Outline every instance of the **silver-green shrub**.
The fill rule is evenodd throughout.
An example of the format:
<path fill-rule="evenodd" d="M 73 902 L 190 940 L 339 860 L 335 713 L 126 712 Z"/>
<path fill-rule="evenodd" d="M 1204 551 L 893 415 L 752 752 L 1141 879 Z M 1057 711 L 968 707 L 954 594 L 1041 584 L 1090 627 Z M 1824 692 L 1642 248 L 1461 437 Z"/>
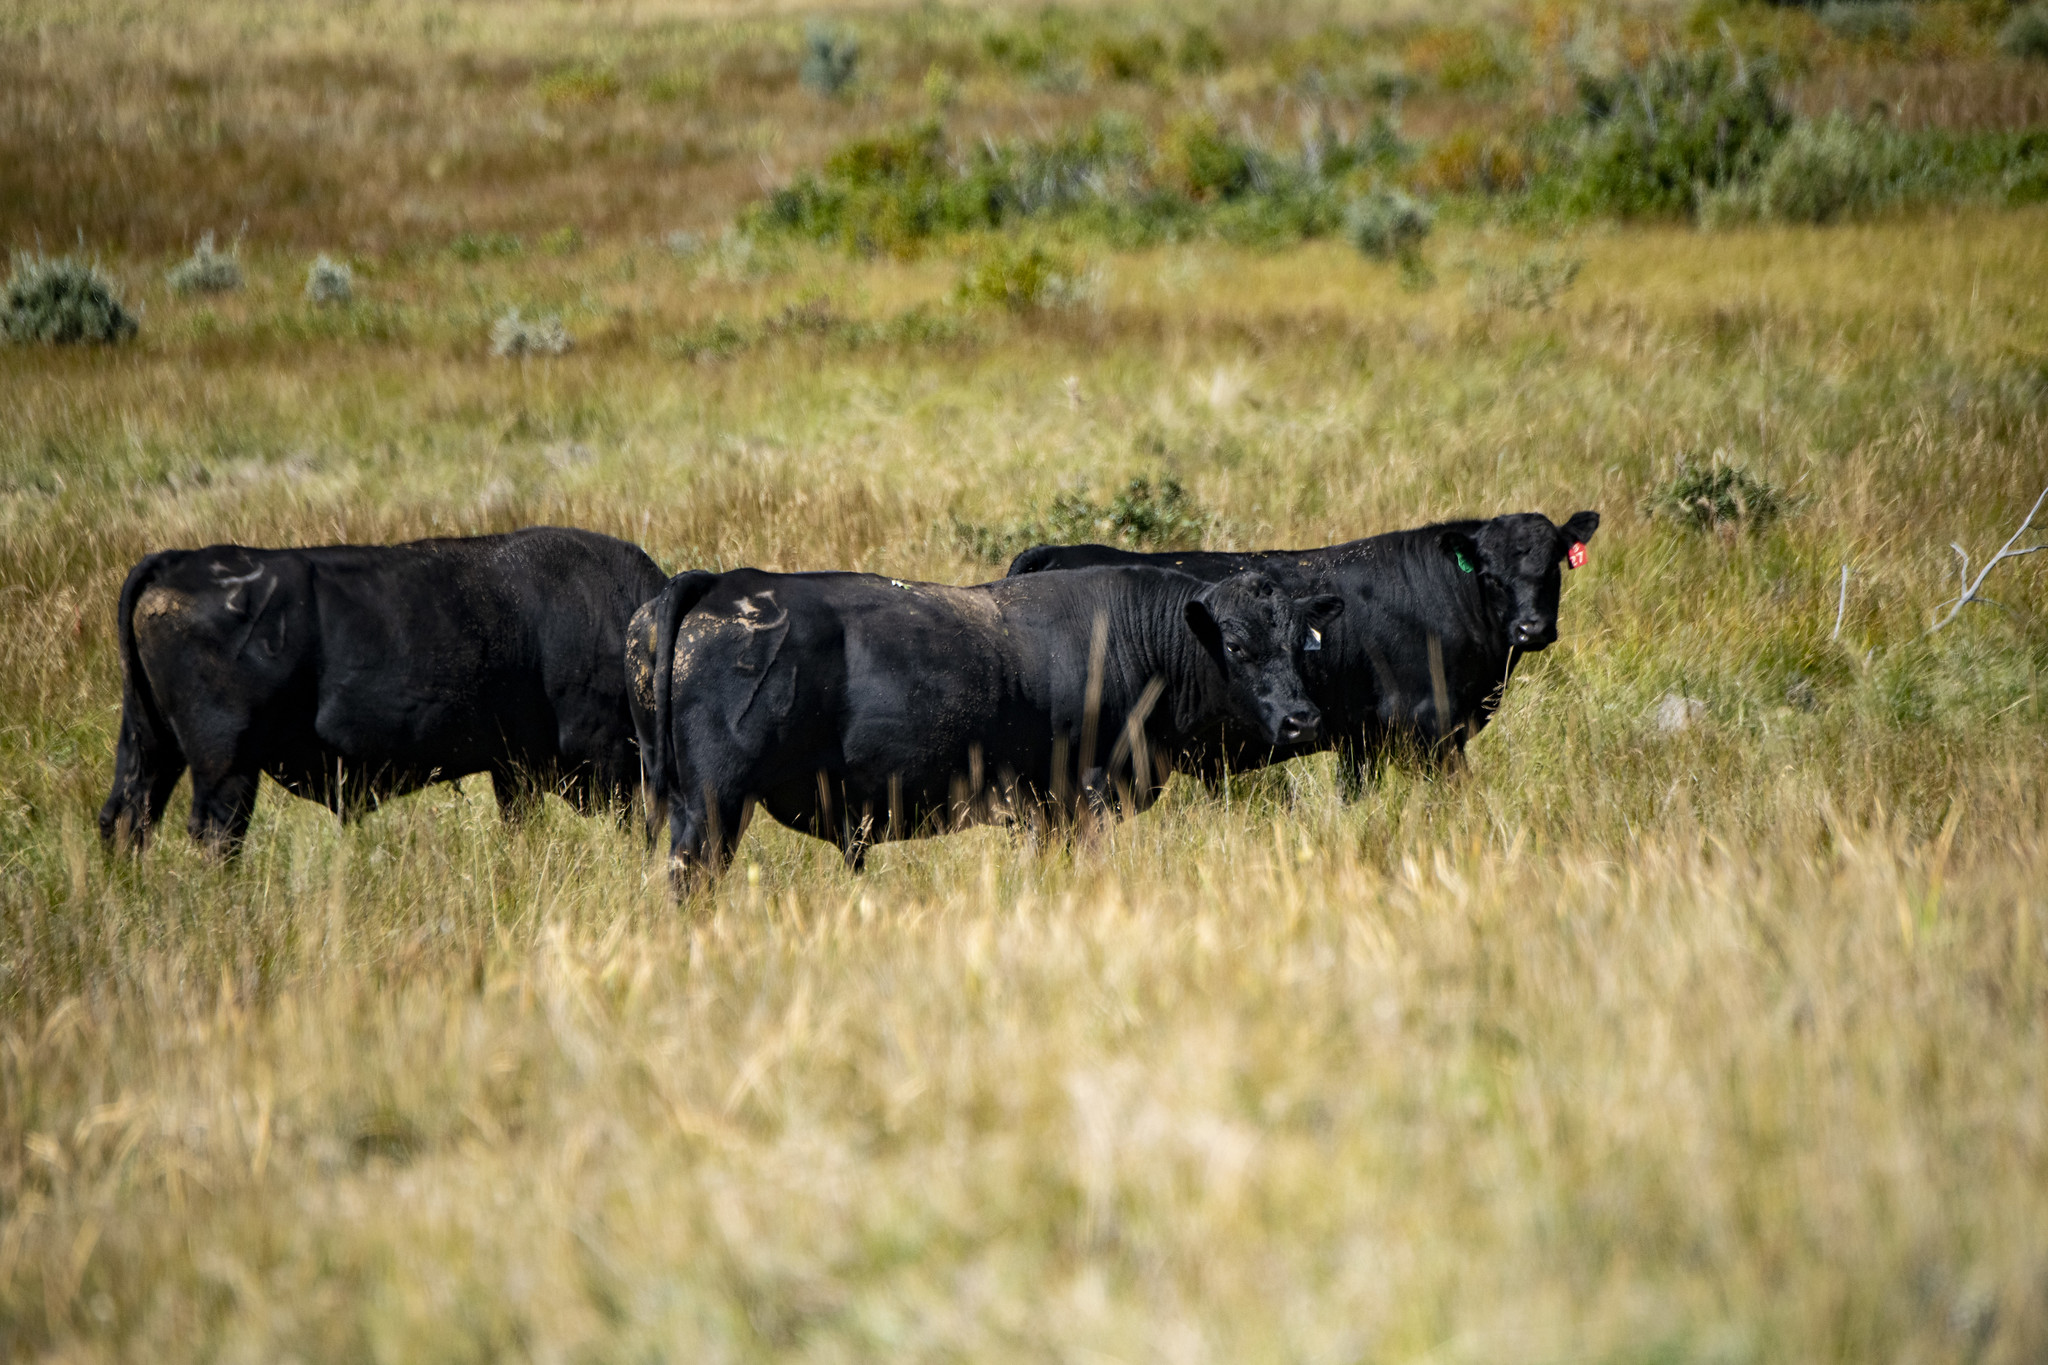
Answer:
<path fill-rule="evenodd" d="M 2000 32 L 1998 39 L 2000 49 L 2009 55 L 2030 60 L 2048 62 L 2048 4 L 2036 4 L 2015 11 Z"/>
<path fill-rule="evenodd" d="M 1345 214 L 1345 234 L 1353 245 L 1364 254 L 1382 260 L 1412 261 L 1433 227 L 1435 214 L 1426 204 L 1398 190 L 1376 188 L 1353 201 Z"/>
<path fill-rule="evenodd" d="M 1899 0 L 1835 0 L 1820 9 L 1819 21 L 1838 36 L 1852 41 L 1904 43 L 1910 38 L 1917 23 L 1912 5 Z"/>
<path fill-rule="evenodd" d="M 552 315 L 534 319 L 523 318 L 517 308 L 512 308 L 497 320 L 492 328 L 491 354 L 503 358 L 521 358 L 531 356 L 560 356 L 570 349 L 572 340 L 558 317 Z"/>
<path fill-rule="evenodd" d="M 169 270 L 166 275 L 166 284 L 172 292 L 180 296 L 231 292 L 243 288 L 244 278 L 235 247 L 224 253 L 216 249 L 214 234 L 209 231 L 202 235 L 192 255 Z"/>
<path fill-rule="evenodd" d="M 830 25 L 814 22 L 807 27 L 804 42 L 805 54 L 800 71 L 800 81 L 807 88 L 824 96 L 838 96 L 852 82 L 857 72 L 859 53 L 859 42 L 850 34 Z"/>
<path fill-rule="evenodd" d="M 304 292 L 307 301 L 316 305 L 324 305 L 350 302 L 353 290 L 353 274 L 348 266 L 321 253 L 309 269 Z"/>
<path fill-rule="evenodd" d="M 113 283 L 89 262 L 69 257 L 53 258 L 17 253 L 0 308 L 0 330 L 10 342 L 58 344 L 116 344 L 135 336 L 138 320 L 123 307 Z"/>
<path fill-rule="evenodd" d="M 1877 124 L 1856 122 L 1837 113 L 1817 121 L 1797 123 L 1782 141 L 1753 187 L 1758 215 L 1774 221 L 1817 224 L 1878 209 L 1898 196 L 1886 130 Z"/>

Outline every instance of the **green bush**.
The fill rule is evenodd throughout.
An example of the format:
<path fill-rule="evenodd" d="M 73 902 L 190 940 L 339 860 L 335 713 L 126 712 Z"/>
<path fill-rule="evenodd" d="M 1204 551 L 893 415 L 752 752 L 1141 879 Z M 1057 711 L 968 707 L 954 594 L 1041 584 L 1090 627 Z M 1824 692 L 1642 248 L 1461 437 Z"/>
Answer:
<path fill-rule="evenodd" d="M 1033 544 L 1105 542 L 1137 549 L 1165 549 L 1195 545 L 1214 519 L 1172 475 L 1153 480 L 1135 476 L 1105 503 L 1097 503 L 1078 490 L 1055 495 L 1044 512 L 1004 527 L 987 526 L 953 519 L 954 538 L 968 554 L 988 563 L 1000 563 Z"/>
<path fill-rule="evenodd" d="M 2014 162 L 2002 178 L 2000 188 L 2004 201 L 2012 206 L 2048 202 L 2048 154 Z"/>
<path fill-rule="evenodd" d="M 579 65 L 554 72 L 541 79 L 538 85 L 538 93 L 544 102 L 556 107 L 598 104 L 615 98 L 622 89 L 620 78 L 609 68 L 586 65 Z"/>
<path fill-rule="evenodd" d="M 138 330 L 138 320 L 123 307 L 113 283 L 90 263 L 69 257 L 52 259 L 37 255 L 17 254 L 0 309 L 0 330 L 10 342 L 58 344 L 116 344 L 132 338 Z"/>
<path fill-rule="evenodd" d="M 1624 215 L 1693 214 L 1706 194 L 1751 180 L 1769 160 L 1792 123 L 1773 91 L 1767 66 L 1760 62 L 1740 63 L 1717 51 L 1697 54 L 1671 53 L 1609 78 L 1582 76 L 1580 83 L 1583 129 L 1573 157 L 1567 201 L 1577 209 Z"/>
<path fill-rule="evenodd" d="M 1225 132 L 1214 118 L 1192 117 L 1181 120 L 1169 129 L 1161 147 L 1161 172 L 1172 186 L 1196 201 L 1231 200 L 1251 190 L 1257 175 L 1260 154 L 1257 149 Z"/>
<path fill-rule="evenodd" d="M 1819 11 L 1820 22 L 1838 36 L 1852 41 L 1904 43 L 1912 36 L 1916 22 L 1913 6 L 1900 0 L 1834 0 Z"/>
<path fill-rule="evenodd" d="M 487 259 L 516 258 L 523 252 L 523 243 L 518 235 L 505 232 L 480 234 L 465 232 L 456 237 L 449 245 L 450 254 L 464 263 L 475 264 Z"/>
<path fill-rule="evenodd" d="M 1105 34 L 1097 38 L 1090 49 L 1090 67 L 1099 78 L 1115 81 L 1144 81 L 1152 79 L 1168 65 L 1168 51 L 1165 41 L 1154 32 L 1138 32 L 1125 34 Z"/>
<path fill-rule="evenodd" d="M 805 174 L 743 213 L 742 224 L 750 235 L 785 234 L 840 244 L 858 253 L 912 256 L 935 236 L 1005 228 L 1023 219 L 1055 219 L 1125 249 L 1205 234 L 1244 244 L 1273 245 L 1326 235 L 1341 229 L 1345 205 L 1364 172 L 1392 170 L 1410 157 L 1409 149 L 1385 118 L 1375 118 L 1355 135 L 1339 136 L 1319 122 L 1305 136 L 1300 157 L 1279 156 L 1228 132 L 1212 118 L 1190 118 L 1171 127 L 1156 147 L 1130 116 L 1108 111 L 1085 124 L 1003 143 L 986 139 L 953 152 L 936 121 L 844 144 L 814 173 Z"/>
<path fill-rule="evenodd" d="M 1672 479 L 1651 493 L 1646 507 L 1650 514 L 1696 530 L 1758 529 L 1779 517 L 1787 508 L 1785 493 L 1740 467 L 1726 462 L 1718 453 L 1707 465 L 1682 462 Z"/>
<path fill-rule="evenodd" d="M 2048 62 L 2048 5 L 2036 4 L 2015 11 L 1998 35 L 1998 46 L 2009 55 L 2028 60 Z"/>
<path fill-rule="evenodd" d="M 993 243 L 970 262 L 958 284 L 955 294 L 965 302 L 998 305 L 1018 313 L 1077 302 L 1082 293 L 1081 274 L 1071 261 L 1036 244 L 1023 245 L 1006 239 Z"/>
<path fill-rule="evenodd" d="M 1181 71 L 1193 75 L 1209 74 L 1222 70 L 1227 64 L 1228 54 L 1213 32 L 1202 24 L 1190 25 L 1182 34 L 1176 51 L 1176 63 Z"/>
<path fill-rule="evenodd" d="M 216 250 L 214 234 L 208 231 L 200 239 L 192 255 L 166 272 L 166 284 L 172 293 L 181 296 L 230 292 L 241 289 L 245 281 L 236 250 L 232 248 L 226 253 Z"/>

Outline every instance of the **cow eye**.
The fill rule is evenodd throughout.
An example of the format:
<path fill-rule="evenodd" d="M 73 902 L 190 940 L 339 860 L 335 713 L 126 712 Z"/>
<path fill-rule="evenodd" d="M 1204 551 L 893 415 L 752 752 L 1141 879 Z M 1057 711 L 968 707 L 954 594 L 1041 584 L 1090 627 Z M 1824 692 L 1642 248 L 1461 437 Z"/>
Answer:
<path fill-rule="evenodd" d="M 1226 650 L 1230 658 L 1242 662 L 1249 659 L 1250 651 L 1243 643 L 1234 640 L 1226 641 Z"/>

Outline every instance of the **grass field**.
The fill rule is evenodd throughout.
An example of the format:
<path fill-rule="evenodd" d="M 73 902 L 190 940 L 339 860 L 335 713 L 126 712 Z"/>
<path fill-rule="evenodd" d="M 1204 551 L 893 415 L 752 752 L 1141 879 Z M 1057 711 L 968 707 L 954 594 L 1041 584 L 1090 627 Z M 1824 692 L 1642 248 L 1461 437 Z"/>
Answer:
<path fill-rule="evenodd" d="M 1366 258 L 1339 237 L 1248 247 L 1205 235 L 1120 249 L 1087 233 L 1037 232 L 1076 283 L 1049 306 L 1009 308 L 957 296 L 988 233 L 866 258 L 800 239 L 725 234 L 749 203 L 845 141 L 940 109 L 963 138 L 1123 110 L 1149 128 L 1197 107 L 1292 137 L 1310 53 L 1340 122 L 1381 107 L 1339 69 L 1414 72 L 1403 118 L 1425 180 L 1457 141 L 1528 126 L 1562 87 L 1560 8 L 1073 10 L 847 9 L 860 75 L 838 98 L 803 85 L 801 13 L 642 5 L 139 6 L 102 0 L 0 17 L 0 240 L 96 253 L 142 323 L 124 346 L 0 348 L 0 1359 L 278 1361 L 872 1359 L 1398 1362 L 2036 1362 L 2048 1345 L 2048 554 L 2007 562 L 1947 630 L 1923 633 L 1956 591 L 1954 541 L 1983 563 L 2048 483 L 2048 207 L 1972 196 L 1818 227 L 1536 215 L 1446 190 L 1422 274 Z M 1102 501 L 1136 477 L 1184 485 L 1216 546 L 1317 544 L 1461 513 L 1602 511 L 1589 567 L 1566 577 L 1560 644 L 1524 666 L 1462 775 L 1430 781 L 1400 770 L 1347 804 L 1328 757 L 1234 780 L 1220 799 L 1178 779 L 1160 808 L 1073 846 L 992 830 L 879 849 L 855 878 L 830 847 L 756 821 L 725 881 L 678 904 L 637 832 L 549 808 L 508 830 L 482 779 L 405 798 L 352 828 L 267 786 L 242 863 L 218 867 L 183 840 L 184 793 L 147 858 L 112 860 L 96 843 L 120 700 L 112 605 L 128 565 L 168 545 L 373 541 L 570 522 L 638 540 L 667 567 L 856 568 L 964 583 L 1001 572 L 984 554 L 1068 493 Z M 1805 11 L 1722 5 L 1732 32 L 1790 53 L 1789 104 L 1810 115 L 1888 98 L 1901 128 L 2019 133 L 2048 121 L 2048 68 L 1995 50 L 1998 6 L 1926 5 L 1911 40 L 1856 46 Z M 1780 492 L 1778 518 L 1699 531 L 1656 510 L 1674 477 L 1719 461 Z M 200 233 L 245 227 L 240 292 L 181 298 L 163 279 Z M 490 330 L 508 307 L 560 317 L 575 346 L 560 358 L 495 359 Z M 1578 16 L 1623 49 L 1695 31 L 1700 12 L 1641 6 Z M 355 267 L 353 302 L 317 308 L 302 293 L 315 251 Z"/>

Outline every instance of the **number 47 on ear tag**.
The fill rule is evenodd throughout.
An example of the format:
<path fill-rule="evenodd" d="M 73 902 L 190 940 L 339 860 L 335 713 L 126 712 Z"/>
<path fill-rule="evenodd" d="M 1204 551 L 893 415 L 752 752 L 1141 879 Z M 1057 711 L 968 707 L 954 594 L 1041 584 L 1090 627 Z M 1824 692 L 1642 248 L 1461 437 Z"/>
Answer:
<path fill-rule="evenodd" d="M 1574 542 L 1569 547 L 1566 557 L 1566 563 L 1570 569 L 1576 569 L 1584 566 L 1588 559 L 1588 550 L 1585 542 Z"/>

